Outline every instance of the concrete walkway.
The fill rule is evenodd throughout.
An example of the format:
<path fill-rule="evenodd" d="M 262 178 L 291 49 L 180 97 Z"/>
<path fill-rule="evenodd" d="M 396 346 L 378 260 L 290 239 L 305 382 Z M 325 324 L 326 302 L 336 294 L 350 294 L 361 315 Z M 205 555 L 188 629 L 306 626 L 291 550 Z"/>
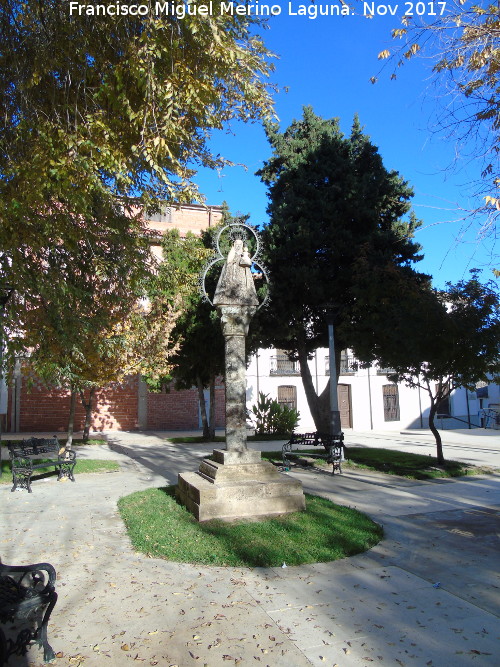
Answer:
<path fill-rule="evenodd" d="M 345 472 L 343 476 L 311 471 L 291 472 L 302 480 L 305 490 L 326 496 L 339 503 L 359 508 L 384 525 L 385 540 L 364 554 L 337 562 L 295 567 L 264 569 L 211 568 L 150 559 L 133 551 L 116 508 L 117 499 L 134 491 L 176 482 L 178 472 L 196 469 L 200 458 L 211 452 L 212 445 L 170 445 L 164 433 L 111 433 L 108 445 L 79 448 L 79 457 L 119 459 L 120 473 L 78 476 L 76 483 L 39 480 L 33 484 L 33 493 L 10 493 L 10 486 L 0 485 L 0 556 L 4 563 L 52 562 L 58 573 L 58 601 L 49 626 L 49 640 L 59 656 L 57 665 L 114 666 L 133 664 L 188 667 L 195 665 L 215 667 L 228 664 L 298 667 L 316 665 L 347 667 L 367 664 L 431 666 L 497 665 L 500 630 L 499 521 L 500 475 L 423 483 L 367 472 Z M 35 647 L 26 659 L 11 660 L 10 665 L 42 665 L 41 654 Z M 371 437 L 377 447 L 418 436 Z M 498 442 L 491 439 L 487 447 L 493 460 Z M 458 443 L 477 447 L 475 440 Z"/>

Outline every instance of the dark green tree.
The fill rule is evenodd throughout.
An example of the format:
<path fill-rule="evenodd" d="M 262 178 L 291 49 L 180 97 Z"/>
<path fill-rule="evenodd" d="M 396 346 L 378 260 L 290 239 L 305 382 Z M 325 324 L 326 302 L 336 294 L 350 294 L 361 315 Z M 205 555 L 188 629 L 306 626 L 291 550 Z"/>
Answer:
<path fill-rule="evenodd" d="M 402 382 L 411 387 L 421 387 L 430 397 L 429 426 L 435 438 L 438 462 L 444 463 L 444 457 L 441 436 L 434 422 L 440 403 L 456 388 L 463 387 L 473 390 L 479 381 L 500 381 L 500 299 L 497 285 L 492 280 L 486 284 L 480 284 L 477 272 L 473 271 L 469 280 L 447 285 L 447 289 L 442 292 L 421 288 L 406 292 L 400 300 L 393 299 L 386 311 L 391 326 L 387 327 L 386 336 L 375 341 L 372 350 L 374 356 L 384 366 L 393 368 L 395 372 L 389 378 L 394 381 Z"/>
<path fill-rule="evenodd" d="M 366 298 L 356 290 L 356 267 L 362 256 L 370 269 L 390 266 L 414 276 L 409 266 L 420 259 L 420 247 L 412 239 L 415 230 L 420 224 L 410 212 L 411 188 L 397 172 L 386 170 L 377 149 L 363 132 L 359 120 L 355 117 L 350 136 L 343 136 L 337 119 L 323 119 L 306 106 L 302 119 L 294 121 L 282 134 L 276 124 L 267 126 L 267 134 L 273 153 L 258 174 L 268 187 L 270 224 L 263 231 L 265 259 L 271 275 L 271 305 L 259 318 L 261 342 L 290 351 L 291 358 L 298 359 L 307 399 L 317 430 L 326 432 L 330 431 L 329 386 L 317 396 L 307 361 L 317 348 L 327 346 L 326 312 L 330 311 L 334 317 L 336 357 L 338 364 L 341 350 L 350 347 L 367 355 L 365 339 L 361 338 L 354 323 L 354 309 L 362 299 L 365 313 L 376 311 L 384 294 L 375 293 Z M 384 335 L 382 323 L 378 335 Z"/>
<path fill-rule="evenodd" d="M 188 389 L 196 385 L 198 392 L 204 439 L 211 440 L 215 439 L 215 423 L 216 397 L 215 393 L 216 379 L 224 374 L 224 342 L 221 329 L 220 319 L 214 309 L 206 302 L 196 295 L 179 321 L 175 331 L 183 338 L 178 352 L 173 359 L 174 366 L 172 375 L 177 389 Z M 209 409 L 208 411 L 205 396 L 205 388 L 209 389 Z"/>

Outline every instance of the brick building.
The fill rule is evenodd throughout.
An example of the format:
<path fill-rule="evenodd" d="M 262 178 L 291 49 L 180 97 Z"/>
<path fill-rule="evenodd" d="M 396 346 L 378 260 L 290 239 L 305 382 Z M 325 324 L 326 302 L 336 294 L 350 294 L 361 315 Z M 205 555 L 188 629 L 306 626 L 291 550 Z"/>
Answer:
<path fill-rule="evenodd" d="M 146 385 L 139 376 L 130 376 L 121 383 L 112 383 L 96 392 L 91 427 L 92 431 L 131 430 L 137 429 L 146 430 L 199 429 L 201 422 L 197 390 L 149 392 Z M 70 403 L 70 394 L 68 390 L 56 387 L 48 387 L 39 380 L 25 377 L 18 364 L 8 391 L 7 413 L 4 417 L 3 430 L 7 432 L 41 432 L 45 431 L 64 432 L 67 427 Z M 222 216 L 222 208 L 218 206 L 204 206 L 193 204 L 180 207 L 169 207 L 147 220 L 148 228 L 156 232 L 158 243 L 153 242 L 152 251 L 159 256 L 161 235 L 169 229 L 177 228 L 183 237 L 189 232 L 199 235 L 204 230 L 219 223 Z M 224 426 L 224 388 L 222 384 L 216 386 L 216 426 Z M 77 401 L 75 420 L 75 431 L 83 428 L 85 414 L 81 402 Z"/>

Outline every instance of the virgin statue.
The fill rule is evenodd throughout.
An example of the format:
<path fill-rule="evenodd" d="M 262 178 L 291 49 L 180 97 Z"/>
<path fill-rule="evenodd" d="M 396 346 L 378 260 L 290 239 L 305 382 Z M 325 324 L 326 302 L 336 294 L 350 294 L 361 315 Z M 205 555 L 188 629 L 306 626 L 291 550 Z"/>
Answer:
<path fill-rule="evenodd" d="M 251 270 L 250 269 L 252 262 L 249 255 L 248 249 L 244 244 L 243 239 L 236 239 L 233 244 L 230 250 L 223 267 L 217 285 L 213 301 L 214 305 L 234 305 L 257 306 L 259 303 Z"/>

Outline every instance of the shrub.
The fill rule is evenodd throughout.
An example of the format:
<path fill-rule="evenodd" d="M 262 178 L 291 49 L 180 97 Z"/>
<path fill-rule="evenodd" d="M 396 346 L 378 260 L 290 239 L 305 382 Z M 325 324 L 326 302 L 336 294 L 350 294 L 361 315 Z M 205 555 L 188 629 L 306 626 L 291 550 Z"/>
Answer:
<path fill-rule="evenodd" d="M 260 391 L 257 403 L 252 408 L 251 412 L 254 417 L 256 434 L 288 434 L 293 432 L 298 424 L 300 415 L 297 410 L 286 405 L 279 404 L 276 399 L 272 399 L 266 394 Z"/>

